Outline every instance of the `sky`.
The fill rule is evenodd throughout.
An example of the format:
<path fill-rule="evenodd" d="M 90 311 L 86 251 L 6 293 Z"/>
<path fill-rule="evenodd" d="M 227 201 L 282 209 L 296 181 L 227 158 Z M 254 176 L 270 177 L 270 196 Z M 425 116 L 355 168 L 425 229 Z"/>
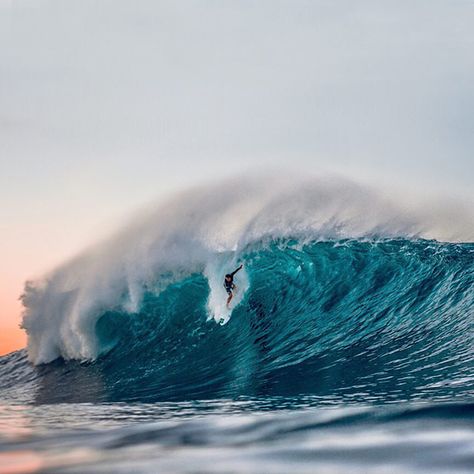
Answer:
<path fill-rule="evenodd" d="M 303 173 L 330 170 L 383 186 L 396 186 L 425 195 L 444 195 L 472 203 L 474 167 L 474 0 L 384 1 L 300 0 L 220 1 L 94 0 L 0 0 L 0 354 L 23 346 L 26 338 L 20 329 L 21 307 L 19 300 L 25 280 L 38 277 L 110 231 L 138 207 L 195 183 L 258 169 L 286 168 Z"/>

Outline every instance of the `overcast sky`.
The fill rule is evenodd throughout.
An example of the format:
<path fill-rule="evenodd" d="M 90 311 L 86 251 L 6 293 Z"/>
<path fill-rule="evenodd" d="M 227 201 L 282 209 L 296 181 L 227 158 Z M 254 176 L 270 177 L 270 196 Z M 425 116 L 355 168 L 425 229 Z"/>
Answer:
<path fill-rule="evenodd" d="M 422 193 L 438 192 L 473 198 L 474 154 L 474 4 L 473 0 L 321 1 L 276 0 L 244 1 L 0 0 L 0 227 L 2 272 L 0 309 L 9 306 L 5 314 L 19 311 L 11 296 L 21 291 L 21 281 L 48 268 L 95 238 L 138 205 L 194 182 L 240 172 L 256 165 L 260 168 L 282 166 L 305 173 L 330 168 L 358 178 L 416 188 Z"/>

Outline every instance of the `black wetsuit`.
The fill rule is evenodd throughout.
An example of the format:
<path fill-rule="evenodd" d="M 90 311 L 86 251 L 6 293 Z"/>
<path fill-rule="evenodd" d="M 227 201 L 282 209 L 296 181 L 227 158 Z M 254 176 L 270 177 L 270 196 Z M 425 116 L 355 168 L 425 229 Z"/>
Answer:
<path fill-rule="evenodd" d="M 242 265 L 239 267 L 233 272 L 229 274 L 227 274 L 231 277 L 230 280 L 225 279 L 223 284 L 228 294 L 230 295 L 232 294 L 232 290 L 234 287 L 233 278 L 236 273 L 242 268 Z"/>

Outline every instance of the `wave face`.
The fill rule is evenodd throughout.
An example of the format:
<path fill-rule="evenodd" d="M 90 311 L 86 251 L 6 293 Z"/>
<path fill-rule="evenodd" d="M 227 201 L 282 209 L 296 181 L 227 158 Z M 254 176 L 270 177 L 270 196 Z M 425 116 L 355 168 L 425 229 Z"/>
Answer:
<path fill-rule="evenodd" d="M 298 239 L 250 244 L 239 256 L 245 264 L 245 275 L 237 274 L 236 282 L 246 281 L 245 294 L 234 308 L 227 325 L 216 324 L 208 307 L 212 290 L 204 273 L 195 272 L 157 292 L 144 290 L 143 300 L 137 313 L 115 308 L 103 311 L 93 329 L 103 354 L 96 361 L 85 364 L 58 362 L 41 367 L 45 382 L 41 399 L 108 400 L 148 401 L 247 396 L 289 396 L 305 394 L 317 395 L 328 402 L 389 401 L 420 399 L 452 399 L 474 394 L 474 279 L 474 244 L 443 244 L 435 242 L 398 239 L 376 242 L 349 240 L 301 243 Z M 223 302 L 226 297 L 225 290 L 218 288 Z"/>
<path fill-rule="evenodd" d="M 73 259 L 40 281 L 27 283 L 23 300 L 25 311 L 23 325 L 28 334 L 28 359 L 39 367 L 33 373 L 40 377 L 39 401 L 153 400 L 180 400 L 245 396 L 289 396 L 305 394 L 321 397 L 328 402 L 405 400 L 421 398 L 450 399 L 473 394 L 474 244 L 444 243 L 426 239 L 441 231 L 418 212 L 406 213 L 374 192 L 340 179 L 300 180 L 296 183 L 274 180 L 229 181 L 213 188 L 195 189 L 141 215 L 115 237 Z M 242 261 L 245 268 L 237 274 L 238 291 L 230 311 L 225 308 L 226 293 L 222 285 L 223 275 L 235 268 Z M 8 377 L 31 381 L 32 371 L 10 370 Z"/>

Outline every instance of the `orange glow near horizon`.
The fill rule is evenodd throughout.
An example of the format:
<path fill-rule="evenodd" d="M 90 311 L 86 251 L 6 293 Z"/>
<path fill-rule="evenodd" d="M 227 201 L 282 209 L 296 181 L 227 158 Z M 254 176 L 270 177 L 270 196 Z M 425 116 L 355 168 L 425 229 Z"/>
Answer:
<path fill-rule="evenodd" d="M 0 356 L 7 354 L 11 352 L 22 348 L 26 346 L 26 332 L 20 328 L 22 305 L 17 296 L 12 296 L 6 301 L 2 301 L 0 309 L 1 313 L 0 328 Z"/>
<path fill-rule="evenodd" d="M 0 356 L 7 354 L 14 351 L 22 348 L 26 346 L 26 336 L 25 331 L 19 328 L 5 328 L 1 327 L 0 330 L 1 335 L 0 340 Z"/>
<path fill-rule="evenodd" d="M 16 273 L 12 271 L 10 275 L 3 275 L 3 278 L 0 278 L 0 356 L 7 354 L 11 352 L 22 348 L 26 346 L 26 334 L 24 330 L 20 329 L 21 317 L 23 307 L 19 297 L 23 292 L 24 278 L 19 274 L 17 266 Z"/>

